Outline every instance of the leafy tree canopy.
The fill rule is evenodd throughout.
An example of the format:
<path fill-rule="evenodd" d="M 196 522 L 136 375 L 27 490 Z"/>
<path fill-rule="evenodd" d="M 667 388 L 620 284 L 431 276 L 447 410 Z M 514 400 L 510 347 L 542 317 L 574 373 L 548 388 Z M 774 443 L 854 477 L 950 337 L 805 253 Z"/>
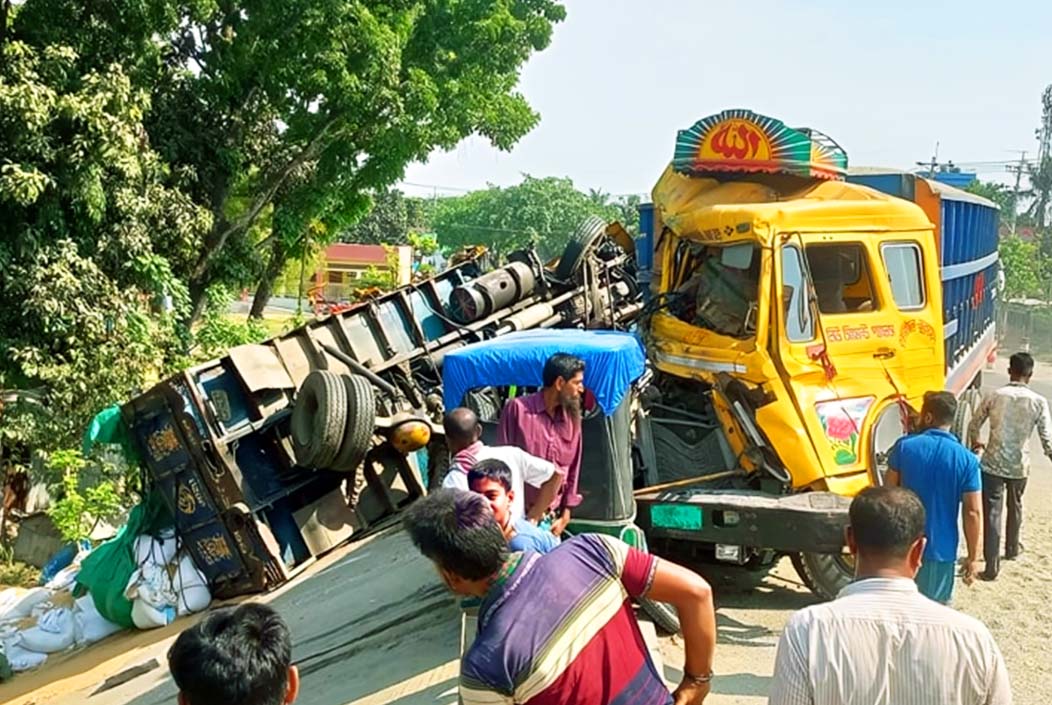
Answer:
<path fill-rule="evenodd" d="M 284 240 L 263 259 L 280 258 L 295 250 L 307 227 L 320 221 L 331 237 L 361 216 L 368 204 L 366 194 L 396 182 L 409 161 L 425 159 L 434 148 L 451 148 L 469 134 L 479 134 L 506 150 L 534 126 L 539 118 L 515 89 L 520 68 L 532 52 L 546 48 L 555 23 L 564 19 L 564 7 L 553 0 L 496 0 L 492 2 L 323 0 L 111 0 L 100 4 L 72 0 L 28 0 L 16 16 L 15 33 L 39 44 L 64 43 L 80 51 L 81 67 L 94 68 L 119 60 L 129 65 L 135 80 L 151 90 L 154 104 L 147 123 L 150 139 L 196 204 L 206 207 L 214 220 L 192 262 L 176 272 L 188 281 L 195 317 L 203 311 L 208 288 L 231 270 L 218 264 L 231 249 L 236 250 L 266 209 L 273 207 L 273 239 Z"/>
<path fill-rule="evenodd" d="M 455 250 L 465 246 L 483 244 L 501 255 L 522 247 L 535 246 L 545 258 L 560 255 L 568 240 L 583 220 L 592 214 L 611 221 L 622 217 L 621 209 L 604 196 L 577 190 L 569 178 L 538 178 L 527 175 L 519 185 L 503 188 L 494 186 L 459 197 L 444 199 L 438 203 L 432 224 L 440 245 L 447 250 Z"/>

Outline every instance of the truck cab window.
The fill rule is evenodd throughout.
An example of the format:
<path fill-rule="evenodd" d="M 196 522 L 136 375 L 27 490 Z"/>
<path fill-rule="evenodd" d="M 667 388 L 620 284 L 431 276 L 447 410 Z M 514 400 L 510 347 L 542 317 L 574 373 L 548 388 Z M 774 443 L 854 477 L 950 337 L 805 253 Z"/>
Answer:
<path fill-rule="evenodd" d="M 814 339 L 814 319 L 806 283 L 805 272 L 800 251 L 796 246 L 785 246 L 782 250 L 781 262 L 785 329 L 788 340 L 792 342 L 805 342 Z"/>
<path fill-rule="evenodd" d="M 683 321 L 728 336 L 747 338 L 755 333 L 756 318 L 754 309 L 758 300 L 760 261 L 759 248 L 751 243 L 719 246 L 706 246 L 683 242 L 678 249 L 677 256 L 680 263 L 679 280 L 683 282 L 676 290 L 685 295 L 676 314 Z"/>
<path fill-rule="evenodd" d="M 921 252 L 918 245 L 910 243 L 884 245 L 882 253 L 895 303 L 900 310 L 914 309 L 923 307 L 925 302 L 921 268 Z"/>
<path fill-rule="evenodd" d="M 816 293 L 819 310 L 824 314 L 833 314 L 871 311 L 876 308 L 870 272 L 864 248 L 858 243 L 820 244 L 806 246 L 806 255 Z"/>

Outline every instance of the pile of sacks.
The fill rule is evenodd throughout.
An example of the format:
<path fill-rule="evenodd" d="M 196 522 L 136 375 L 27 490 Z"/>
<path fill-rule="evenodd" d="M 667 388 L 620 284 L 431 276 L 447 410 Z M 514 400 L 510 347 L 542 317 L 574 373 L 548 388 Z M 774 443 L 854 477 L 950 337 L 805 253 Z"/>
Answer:
<path fill-rule="evenodd" d="M 93 643 L 121 630 L 120 626 L 109 621 L 100 615 L 90 595 L 74 598 L 72 590 L 80 560 L 87 552 L 83 552 L 76 557 L 71 565 L 61 571 L 44 586 L 29 590 L 13 588 L 0 592 L 0 647 L 11 669 L 16 672 L 40 666 L 50 654 Z"/>
<path fill-rule="evenodd" d="M 0 592 L 0 650 L 13 671 L 18 672 L 34 668 L 45 662 L 49 654 L 89 645 L 123 629 L 100 614 L 90 593 L 74 599 L 73 590 L 81 561 L 88 551 L 81 551 L 69 566 L 59 572 L 44 586 L 29 590 L 13 588 Z M 123 595 L 131 602 L 132 621 L 138 629 L 150 629 L 165 626 L 179 617 L 206 609 L 212 600 L 204 577 L 194 564 L 186 551 L 179 551 L 176 538 L 169 534 L 159 538 L 143 535 L 137 537 L 134 546 L 137 567 L 129 579 Z"/>
<path fill-rule="evenodd" d="M 212 600 L 205 577 L 194 565 L 188 552 L 179 550 L 174 534 L 158 538 L 142 535 L 137 538 L 134 547 L 138 568 L 132 573 L 124 593 L 126 598 L 132 602 L 131 615 L 136 627 L 143 630 L 166 626 L 178 617 L 205 610 Z"/>

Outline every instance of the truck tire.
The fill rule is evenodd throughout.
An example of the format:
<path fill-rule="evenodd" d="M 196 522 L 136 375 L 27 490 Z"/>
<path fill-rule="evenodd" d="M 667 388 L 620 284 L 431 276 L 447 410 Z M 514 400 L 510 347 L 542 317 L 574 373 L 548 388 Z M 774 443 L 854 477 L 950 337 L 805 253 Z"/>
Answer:
<path fill-rule="evenodd" d="M 360 466 L 371 446 L 376 420 L 376 404 L 374 391 L 370 383 L 363 377 L 356 375 L 344 375 L 343 380 L 346 389 L 347 403 L 346 423 L 340 448 L 329 469 L 341 472 L 354 472 Z"/>
<path fill-rule="evenodd" d="M 681 634 L 681 627 L 677 612 L 674 607 L 666 603 L 654 601 L 644 597 L 638 600 L 640 606 L 647 616 L 649 616 L 656 626 L 666 634 L 674 635 Z"/>
<path fill-rule="evenodd" d="M 328 371 L 318 370 L 310 373 L 301 386 L 294 405 L 291 423 L 293 447 L 297 464 L 307 467 L 327 468 L 339 452 L 346 424 L 347 410 L 347 391 L 341 376 Z"/>
<path fill-rule="evenodd" d="M 849 584 L 854 578 L 853 559 L 848 559 L 845 554 L 796 553 L 791 556 L 792 564 L 805 585 L 817 596 L 823 600 L 831 600 L 835 598 L 842 588 Z"/>
<path fill-rule="evenodd" d="M 595 216 L 589 216 L 575 231 L 563 252 L 556 269 L 556 278 L 563 281 L 570 281 L 578 272 L 588 253 L 599 239 L 605 235 L 606 225 L 603 220 Z"/>
<path fill-rule="evenodd" d="M 964 391 L 958 401 L 958 405 L 952 429 L 954 434 L 958 436 L 962 443 L 968 443 L 967 432 L 981 399 L 981 394 L 977 389 L 970 387 Z"/>

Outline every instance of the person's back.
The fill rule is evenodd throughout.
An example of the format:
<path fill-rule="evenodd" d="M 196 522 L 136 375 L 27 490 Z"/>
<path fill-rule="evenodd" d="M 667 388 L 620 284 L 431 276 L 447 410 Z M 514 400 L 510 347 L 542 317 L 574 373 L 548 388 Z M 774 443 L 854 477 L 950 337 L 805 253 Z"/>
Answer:
<path fill-rule="evenodd" d="M 170 671 L 179 690 L 178 705 L 287 705 L 295 701 L 299 690 L 299 676 L 296 667 L 291 664 L 291 640 L 288 627 L 273 608 L 259 603 L 248 603 L 237 607 L 217 610 L 207 615 L 198 623 L 182 632 L 173 645 L 168 656 Z"/>
<path fill-rule="evenodd" d="M 846 541 L 856 560 L 856 578 L 831 602 L 806 608 L 792 615 L 779 641 L 768 705 L 1010 705 L 1012 696 L 1004 661 L 990 633 L 980 622 L 920 595 L 914 579 L 924 554 L 925 510 L 916 494 L 902 487 L 884 486 L 865 489 L 852 500 Z"/>
<path fill-rule="evenodd" d="M 627 597 L 645 592 L 651 566 L 635 559 L 626 562 L 625 544 L 597 535 L 583 535 L 567 541 L 547 555 L 525 554 L 502 585 L 487 597 L 481 608 L 479 634 L 462 661 L 462 687 L 470 691 L 474 683 L 488 691 L 514 693 L 514 702 L 541 705 L 548 703 L 619 703 L 618 695 L 632 692 L 632 703 L 662 705 L 672 701 L 650 657 Z M 620 580 L 617 562 L 624 564 Z"/>
<path fill-rule="evenodd" d="M 926 431 L 899 439 L 888 455 L 888 484 L 901 486 L 911 490 L 920 498 L 926 517 L 925 533 L 927 540 L 923 562 L 916 579 L 922 593 L 933 600 L 947 604 L 952 597 L 957 560 L 958 536 L 958 520 L 962 503 L 966 509 L 964 525 L 968 551 L 965 563 L 965 581 L 970 584 L 976 575 L 982 525 L 980 468 L 977 456 L 971 452 L 949 431 L 957 412 L 957 399 L 950 392 L 928 392 L 921 411 Z"/>
<path fill-rule="evenodd" d="M 794 614 L 785 628 L 789 659 L 811 653 L 806 667 L 811 685 L 803 699 L 771 700 L 775 703 L 803 703 L 847 705 L 901 705 L 905 703 L 949 705 L 1009 704 L 1010 699 L 987 699 L 990 692 L 1007 692 L 1007 679 L 998 649 L 988 629 L 977 620 L 926 598 L 905 578 L 863 580 L 847 586 L 835 601 L 809 607 Z M 772 692 L 783 685 L 775 682 Z"/>

